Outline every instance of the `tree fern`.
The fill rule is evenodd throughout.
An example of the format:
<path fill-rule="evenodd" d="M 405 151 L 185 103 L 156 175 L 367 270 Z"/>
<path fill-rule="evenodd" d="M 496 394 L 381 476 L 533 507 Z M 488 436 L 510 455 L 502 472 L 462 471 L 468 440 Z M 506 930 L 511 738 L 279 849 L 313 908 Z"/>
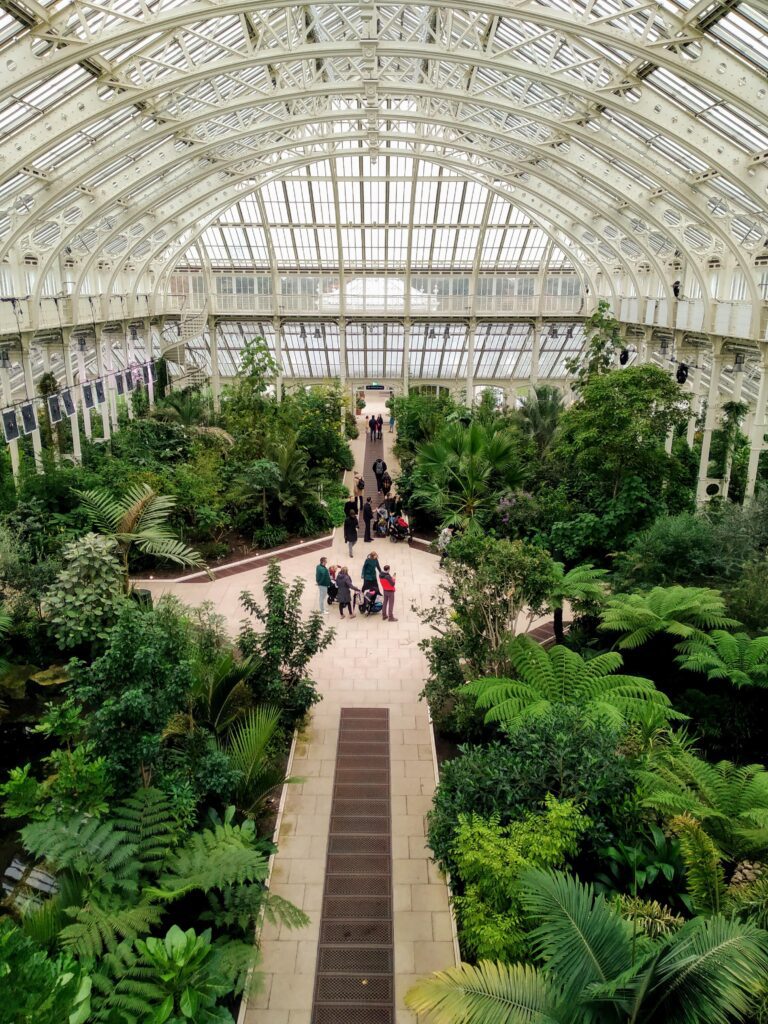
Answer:
<path fill-rule="evenodd" d="M 43 858 L 57 871 L 68 870 L 79 874 L 108 888 L 130 889 L 136 885 L 139 872 L 136 840 L 112 819 L 101 819 L 80 815 L 74 815 L 34 823 L 25 827 L 21 834 L 24 847 L 33 855 Z"/>
<path fill-rule="evenodd" d="M 181 830 L 172 800 L 169 796 L 154 788 L 142 789 L 115 808 L 114 821 L 116 828 L 133 837 L 136 843 L 136 856 L 143 869 L 153 872 L 160 869 L 181 835 Z"/>
<path fill-rule="evenodd" d="M 208 893 L 209 910 L 200 915 L 202 920 L 210 920 L 219 927 L 235 928 L 246 935 L 254 928 L 262 913 L 270 922 L 283 924 L 289 928 L 304 928 L 309 922 L 308 916 L 288 901 L 266 889 L 263 885 L 248 885 L 223 886 L 221 892 L 212 891 Z"/>
<path fill-rule="evenodd" d="M 603 718 L 615 725 L 622 725 L 631 720 L 644 720 L 650 712 L 656 714 L 660 722 L 685 717 L 672 710 L 668 697 L 656 689 L 652 681 L 639 677 L 614 674 L 624 661 L 618 652 L 610 652 L 586 661 L 577 653 L 558 645 L 546 651 L 528 636 L 520 635 L 509 642 L 509 658 L 518 675 L 517 679 L 482 679 L 467 685 L 464 691 L 477 697 L 478 706 L 487 710 L 485 721 L 506 724 L 547 715 L 554 704 L 578 704 L 589 719 Z"/>
<path fill-rule="evenodd" d="M 751 637 L 745 633 L 733 634 L 724 630 L 714 630 L 707 639 L 696 638 L 679 643 L 676 649 L 680 652 L 675 661 L 688 671 L 704 674 L 711 680 L 727 680 L 737 687 L 748 686 L 768 686 L 768 636 Z"/>
<path fill-rule="evenodd" d="M 131 940 L 148 933 L 154 925 L 158 924 L 162 916 L 161 908 L 141 901 L 133 906 L 124 906 L 108 904 L 103 906 L 90 899 L 83 907 L 73 908 L 74 923 L 63 927 L 59 934 L 60 944 L 78 957 L 93 961 L 108 951 L 114 951 L 124 939 Z"/>
<path fill-rule="evenodd" d="M 731 628 L 738 625 L 738 621 L 726 616 L 723 597 L 718 591 L 697 587 L 672 586 L 668 587 L 655 587 L 646 593 L 618 594 L 609 598 L 601 616 L 601 630 L 621 634 L 615 645 L 620 648 L 632 649 L 640 647 L 657 635 L 666 634 L 682 640 L 705 640 L 707 630 Z"/>
<path fill-rule="evenodd" d="M 662 751 L 652 759 L 648 771 L 642 773 L 641 782 L 645 804 L 669 817 L 688 814 L 699 822 L 725 856 L 731 859 L 768 850 L 768 771 L 760 764 L 739 766 L 727 761 L 712 764 L 685 750 Z"/>

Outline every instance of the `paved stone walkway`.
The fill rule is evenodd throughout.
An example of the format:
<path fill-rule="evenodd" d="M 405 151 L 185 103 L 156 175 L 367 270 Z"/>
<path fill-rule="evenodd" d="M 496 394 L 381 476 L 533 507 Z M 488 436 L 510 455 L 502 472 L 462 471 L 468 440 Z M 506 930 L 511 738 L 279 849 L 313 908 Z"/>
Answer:
<path fill-rule="evenodd" d="M 396 623 L 382 621 L 381 615 L 340 620 L 335 605 L 329 610 L 328 623 L 338 631 L 333 644 L 312 662 L 311 673 L 323 695 L 297 745 L 292 772 L 304 781 L 288 787 L 271 888 L 306 911 L 312 923 L 299 932 L 266 924 L 262 937 L 263 988 L 242 1013 L 239 1024 L 310 1024 L 333 777 L 341 707 L 388 707 L 390 712 L 396 1024 L 414 1024 L 416 1018 L 404 1008 L 403 994 L 418 977 L 453 964 L 456 956 L 446 883 L 433 864 L 425 840 L 425 820 L 435 785 L 435 769 L 426 705 L 417 698 L 428 672 L 425 658 L 417 645 L 427 632 L 410 606 L 429 606 L 440 580 L 437 557 L 417 548 L 384 540 L 364 545 L 362 533 L 350 561 L 339 529 L 327 551 L 330 561 L 347 565 L 357 585 L 366 551 L 376 549 L 381 564 L 389 563 L 397 574 Z M 150 583 L 155 595 L 170 592 L 195 605 L 211 599 L 235 631 L 243 615 L 237 599 L 244 589 L 260 594 L 265 569 L 257 568 L 213 582 L 177 584 Z M 321 552 L 306 553 L 281 563 L 286 579 L 305 578 L 304 611 L 318 607 L 313 571 Z M 373 401 L 363 412 L 380 411 L 385 418 L 383 450 L 392 477 L 398 466 L 391 450 L 395 435 L 387 431 L 388 411 Z M 360 416 L 360 438 L 352 443 L 358 470 L 375 486 L 371 466 L 362 465 L 365 437 Z M 360 1024 L 341 1020 L 337 1024 Z"/>

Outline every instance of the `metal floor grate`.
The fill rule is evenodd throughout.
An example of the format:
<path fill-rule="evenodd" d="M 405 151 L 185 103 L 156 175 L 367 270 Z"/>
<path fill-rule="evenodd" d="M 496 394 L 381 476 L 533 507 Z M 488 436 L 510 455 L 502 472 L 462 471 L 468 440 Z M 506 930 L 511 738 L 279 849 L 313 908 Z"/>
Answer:
<path fill-rule="evenodd" d="M 388 709 L 343 709 L 341 713 L 314 994 L 312 1024 L 394 1024 L 394 974 L 392 885 L 389 717 Z"/>

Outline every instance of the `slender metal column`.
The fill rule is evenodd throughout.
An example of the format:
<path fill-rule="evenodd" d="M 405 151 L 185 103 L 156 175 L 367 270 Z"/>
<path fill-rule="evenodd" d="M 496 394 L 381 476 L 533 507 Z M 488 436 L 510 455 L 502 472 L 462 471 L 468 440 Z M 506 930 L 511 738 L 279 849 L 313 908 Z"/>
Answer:
<path fill-rule="evenodd" d="M 215 316 L 208 316 L 209 341 L 211 362 L 211 386 L 214 411 L 218 414 L 221 410 L 221 382 L 218 357 L 217 325 Z"/>
<path fill-rule="evenodd" d="M 31 354 L 29 342 L 22 339 L 22 365 L 24 374 L 26 397 L 34 405 L 39 428 L 32 433 L 32 439 L 35 467 L 37 473 L 42 474 L 44 470 L 42 458 L 42 444 L 39 427 L 39 411 L 38 404 L 35 400 L 35 387 L 31 359 Z"/>
<path fill-rule="evenodd" d="M 73 451 L 73 457 L 76 464 L 80 464 L 82 460 L 79 420 L 80 398 L 80 389 L 75 386 L 72 358 L 71 343 L 71 329 L 66 329 L 63 335 L 63 342 L 62 349 L 65 372 L 65 380 L 75 407 L 74 415 L 69 418 L 72 435 Z"/>
<path fill-rule="evenodd" d="M 403 391 L 403 395 L 407 397 L 409 389 L 409 366 L 412 323 L 409 319 L 405 319 L 403 326 L 403 365 L 402 369 Z"/>
<path fill-rule="evenodd" d="M 711 441 L 713 431 L 715 427 L 719 410 L 719 383 L 724 357 L 722 347 L 722 340 L 713 341 L 713 351 L 711 373 L 707 404 L 706 416 L 702 439 L 702 446 L 700 458 L 696 499 L 699 504 L 705 503 L 709 497 L 706 492 Z"/>
<path fill-rule="evenodd" d="M 283 395 L 283 371 L 282 352 L 283 348 L 282 343 L 282 322 L 280 318 L 273 319 L 273 326 L 275 342 L 275 359 L 277 364 L 278 370 L 275 382 L 275 393 L 278 403 L 282 401 Z"/>
<path fill-rule="evenodd" d="M 97 377 L 101 379 L 105 392 L 105 402 L 99 406 L 99 411 L 101 416 L 103 428 L 103 436 L 108 441 L 111 437 L 110 414 L 108 400 L 108 382 L 104 380 L 104 367 L 103 350 L 104 336 L 102 332 L 101 337 L 96 339 L 96 355 Z"/>
<path fill-rule="evenodd" d="M 768 346 L 762 345 L 761 352 L 760 382 L 753 421 L 750 433 L 750 452 L 745 493 L 745 500 L 750 499 L 754 496 L 760 456 L 765 447 L 764 437 L 768 429 L 766 421 L 766 405 L 768 401 Z"/>
<path fill-rule="evenodd" d="M 85 339 L 81 338 L 78 341 L 77 361 L 78 363 L 78 381 L 80 388 L 82 399 L 82 410 L 85 434 L 89 441 L 92 437 L 92 430 L 90 412 L 85 403 L 85 397 L 82 389 L 87 380 L 85 356 Z"/>
<path fill-rule="evenodd" d="M 10 373 L 10 357 L 7 365 L 0 361 L 0 385 L 2 388 L 2 396 L 4 405 L 10 406 L 13 400 Z M 11 463 L 12 473 L 15 482 L 18 482 L 20 470 L 19 445 L 17 440 L 12 440 L 8 444 Z"/>
<path fill-rule="evenodd" d="M 474 405 L 474 382 L 475 360 L 475 338 L 477 325 L 477 321 L 473 318 L 468 322 L 467 337 L 467 381 L 466 385 L 467 395 L 466 399 L 467 403 L 470 407 Z"/>

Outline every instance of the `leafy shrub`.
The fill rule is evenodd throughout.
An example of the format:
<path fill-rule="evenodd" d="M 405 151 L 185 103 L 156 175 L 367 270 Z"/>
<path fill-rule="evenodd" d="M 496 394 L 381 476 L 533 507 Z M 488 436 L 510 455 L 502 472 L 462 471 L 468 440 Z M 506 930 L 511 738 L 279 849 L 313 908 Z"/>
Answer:
<path fill-rule="evenodd" d="M 44 609 L 51 631 L 63 651 L 105 639 L 111 626 L 115 623 L 125 600 L 122 582 L 122 570 L 116 554 L 117 546 L 114 539 L 89 532 L 79 540 L 71 543 L 64 550 L 64 566 L 53 584 L 44 595 Z"/>
<path fill-rule="evenodd" d="M 267 525 L 254 531 L 253 542 L 256 547 L 260 549 L 268 549 L 276 547 L 286 543 L 289 535 L 287 530 L 284 526 L 271 525 Z"/>
<path fill-rule="evenodd" d="M 528 722 L 511 731 L 505 743 L 461 747 L 461 756 L 444 764 L 429 821 L 429 844 L 438 862 L 454 873 L 457 867 L 452 850 L 460 815 L 473 812 L 485 818 L 497 815 L 502 827 L 540 807 L 548 794 L 577 802 L 593 822 L 586 841 L 592 851 L 634 831 L 637 806 L 634 762 L 619 751 L 620 733 L 604 724 L 586 722 L 578 708 L 560 705 L 539 720 Z"/>
<path fill-rule="evenodd" d="M 661 516 L 646 530 L 634 537 L 626 552 L 619 555 L 616 561 L 616 583 L 622 588 L 677 584 L 690 584 L 702 581 L 716 572 L 719 554 L 712 524 L 705 516 L 692 513 L 682 513 L 675 516 Z"/>
<path fill-rule="evenodd" d="M 533 867 L 548 869 L 560 867 L 576 853 L 580 837 L 589 825 L 589 821 L 571 801 L 559 801 L 547 794 L 544 812 L 529 812 L 520 819 L 502 827 L 496 814 L 488 820 L 473 814 L 460 816 L 453 852 L 458 868 L 458 878 L 463 884 L 463 892 L 454 898 L 461 931 L 462 948 L 473 958 L 511 960 L 521 958 L 527 951 L 525 917 L 519 896 L 520 875 Z"/>

